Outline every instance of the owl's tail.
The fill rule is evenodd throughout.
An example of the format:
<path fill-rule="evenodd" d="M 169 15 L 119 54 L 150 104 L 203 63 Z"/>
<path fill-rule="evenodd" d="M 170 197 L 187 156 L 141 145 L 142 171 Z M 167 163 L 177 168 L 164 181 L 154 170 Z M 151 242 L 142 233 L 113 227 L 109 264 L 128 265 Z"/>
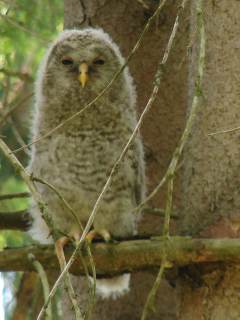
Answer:
<path fill-rule="evenodd" d="M 118 298 L 129 291 L 130 275 L 131 274 L 125 274 L 111 278 L 105 279 L 97 279 L 96 284 L 96 293 L 101 297 L 105 299 L 109 298 L 113 298 L 114 299 Z"/>

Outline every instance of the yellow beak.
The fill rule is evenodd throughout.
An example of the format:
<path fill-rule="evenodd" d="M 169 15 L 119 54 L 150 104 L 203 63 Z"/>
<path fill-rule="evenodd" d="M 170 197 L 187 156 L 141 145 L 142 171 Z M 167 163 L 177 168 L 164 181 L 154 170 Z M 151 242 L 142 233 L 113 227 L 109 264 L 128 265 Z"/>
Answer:
<path fill-rule="evenodd" d="M 82 87 L 84 88 L 89 77 L 88 74 L 88 68 L 89 68 L 87 64 L 88 63 L 83 62 L 85 63 L 81 63 L 79 67 L 79 78 L 78 78 L 80 82 Z"/>

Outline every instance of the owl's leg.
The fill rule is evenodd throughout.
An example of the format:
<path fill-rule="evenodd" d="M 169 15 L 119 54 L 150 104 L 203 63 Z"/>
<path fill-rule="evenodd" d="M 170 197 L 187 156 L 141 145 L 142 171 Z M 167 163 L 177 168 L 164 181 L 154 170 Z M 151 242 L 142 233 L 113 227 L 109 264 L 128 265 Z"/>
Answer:
<path fill-rule="evenodd" d="M 62 271 L 66 265 L 66 261 L 64 253 L 64 246 L 69 242 L 69 238 L 65 236 L 64 236 L 60 238 L 55 242 L 55 250 L 57 255 L 61 270 Z"/>
<path fill-rule="evenodd" d="M 111 240 L 111 236 L 109 232 L 105 229 L 101 229 L 99 230 L 92 230 L 88 233 L 86 237 L 86 241 L 90 242 L 90 243 L 95 239 L 100 237 L 100 238 L 104 239 L 105 242 L 109 242 Z"/>

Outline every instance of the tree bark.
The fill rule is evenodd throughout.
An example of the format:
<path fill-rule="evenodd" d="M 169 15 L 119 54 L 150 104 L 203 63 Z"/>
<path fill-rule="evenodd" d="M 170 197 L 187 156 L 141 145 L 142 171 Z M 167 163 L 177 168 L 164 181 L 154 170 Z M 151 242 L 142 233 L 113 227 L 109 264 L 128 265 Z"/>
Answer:
<path fill-rule="evenodd" d="M 203 237 L 239 237 L 240 180 L 239 169 L 240 150 L 239 145 L 239 137 L 237 133 L 220 134 L 211 136 L 207 134 L 214 132 L 239 126 L 240 121 L 239 108 L 240 91 L 238 82 L 240 69 L 238 32 L 239 28 L 239 17 L 240 3 L 236 1 L 211 1 L 203 0 L 207 44 L 206 51 L 206 66 L 204 75 L 203 94 L 202 104 L 196 118 L 195 125 L 184 156 L 183 195 L 183 207 L 180 226 L 180 232 L 187 234 L 199 235 Z M 203 276 L 188 270 L 188 279 L 182 277 L 178 284 L 180 304 L 178 319 L 191 320 L 207 319 L 216 320 L 234 320 L 240 318 L 240 305 L 239 282 L 240 274 L 239 267 L 225 264 L 223 269 L 211 271 Z M 196 68 L 197 54 L 197 46 L 195 41 L 190 67 L 190 90 L 193 86 L 194 72 Z M 196 1 L 193 1 L 191 22 L 192 26 L 191 31 L 193 38 L 195 33 L 195 27 L 196 13 L 195 9 Z M 199 286 L 199 278 L 203 279 Z"/>
<path fill-rule="evenodd" d="M 183 267 L 195 264 L 208 264 L 224 262 L 237 263 L 240 261 L 240 243 L 238 239 L 192 239 L 188 237 L 173 237 L 169 240 L 163 237 L 153 237 L 153 239 L 124 241 L 113 244 L 100 243 L 92 244 L 91 249 L 96 269 L 97 275 L 101 277 L 115 275 L 127 272 L 132 272 L 142 270 L 154 270 L 160 265 L 166 252 L 170 270 L 173 266 Z M 57 258 L 53 246 L 41 245 L 43 246 L 28 246 L 20 248 L 12 248 L 3 250 L 0 254 L 0 271 L 34 271 L 35 269 L 29 257 L 30 254 L 43 265 L 46 270 L 51 270 L 58 271 L 59 267 Z M 85 273 L 79 256 L 74 262 L 70 270 L 74 275 L 81 275 Z M 67 247 L 65 250 L 65 255 L 67 259 L 73 254 L 73 247 Z M 86 254 L 85 250 L 82 251 L 89 269 L 91 271 L 91 266 Z M 213 264 L 211 268 L 213 270 L 217 268 L 217 264 Z"/>
<path fill-rule="evenodd" d="M 164 75 L 161 88 L 157 99 L 142 128 L 142 133 L 145 146 L 148 182 L 148 189 L 151 190 L 156 186 L 168 165 L 177 142 L 184 127 L 187 96 L 187 65 L 185 57 L 188 40 L 188 19 L 182 19 L 179 32 Z M 64 21 L 65 28 L 71 28 L 76 27 L 81 28 L 89 25 L 102 28 L 111 35 L 113 39 L 119 46 L 125 58 L 136 42 L 148 18 L 152 13 L 158 3 L 154 1 L 145 1 L 150 9 L 144 8 L 140 1 L 116 0 L 80 0 L 65 0 Z M 172 29 L 178 6 L 182 2 L 169 0 L 164 9 L 145 37 L 142 45 L 130 63 L 130 70 L 136 83 L 138 95 L 138 110 L 140 114 L 147 101 L 153 86 L 153 76 L 156 71 L 157 65 L 162 55 Z M 101 301 L 96 304 L 93 319 L 123 319 L 139 319 L 148 293 L 152 286 L 156 275 L 148 272 L 135 272 L 132 276 L 130 293 L 120 299 L 113 301 Z M 157 298 L 156 312 L 151 319 L 158 319 L 162 316 L 166 319 L 175 319 L 175 308 L 174 304 L 175 296 L 174 290 L 167 282 L 163 281 Z M 162 219 L 155 216 L 145 215 L 139 227 L 140 232 L 156 233 L 161 234 L 162 224 Z M 154 199 L 153 205 L 162 207 L 165 199 L 164 191 Z M 179 205 L 180 201 L 179 192 L 179 180 L 176 178 L 175 189 L 175 204 Z"/>
<path fill-rule="evenodd" d="M 16 297 L 16 305 L 14 309 L 14 311 L 12 315 L 12 320 L 26 320 L 29 315 L 29 311 L 30 311 L 33 298 L 35 291 L 36 286 L 37 288 L 38 282 L 38 277 L 36 273 L 34 272 L 27 272 L 23 274 Z"/>

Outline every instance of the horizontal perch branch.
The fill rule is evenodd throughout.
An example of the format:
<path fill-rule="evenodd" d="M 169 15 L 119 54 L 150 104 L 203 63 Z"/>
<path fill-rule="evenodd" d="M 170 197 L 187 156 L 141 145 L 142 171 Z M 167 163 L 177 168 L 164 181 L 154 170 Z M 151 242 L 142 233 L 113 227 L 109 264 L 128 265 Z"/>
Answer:
<path fill-rule="evenodd" d="M 106 274 L 111 275 L 128 271 L 129 272 L 140 270 L 144 270 L 160 266 L 165 253 L 167 254 L 166 260 L 176 266 L 183 266 L 194 263 L 211 262 L 240 262 L 240 239 L 193 239 L 186 237 L 173 237 L 169 239 L 158 237 L 145 240 L 132 240 L 106 244 L 107 243 L 96 243 L 92 244 L 92 253 L 96 267 L 97 273 L 100 276 Z M 19 248 L 8 248 L 0 252 L 0 271 L 28 271 L 33 270 L 33 266 L 29 261 L 29 253 L 33 254 L 40 263 L 47 269 L 58 269 L 58 263 L 53 246 L 31 246 Z M 71 268 L 71 272 L 75 274 L 84 274 L 84 270 L 79 258 L 75 260 Z M 73 247 L 67 247 L 65 251 L 66 257 L 69 258 L 73 251 Z M 87 255 L 85 255 L 86 262 L 89 264 Z"/>
<path fill-rule="evenodd" d="M 0 212 L 0 230 L 18 230 L 25 231 L 30 227 L 32 219 L 31 221 L 31 218 L 29 212 L 25 210 L 21 210 L 23 211 L 9 212 Z"/>

